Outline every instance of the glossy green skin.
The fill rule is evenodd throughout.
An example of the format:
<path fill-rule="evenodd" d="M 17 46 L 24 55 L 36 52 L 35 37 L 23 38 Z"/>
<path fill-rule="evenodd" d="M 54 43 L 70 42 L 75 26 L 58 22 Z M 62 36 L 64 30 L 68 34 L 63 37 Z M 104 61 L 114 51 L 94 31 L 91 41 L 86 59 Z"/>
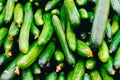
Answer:
<path fill-rule="evenodd" d="M 92 52 L 90 48 L 86 43 L 81 40 L 77 40 L 77 48 L 76 49 L 78 54 L 84 57 L 93 57 L 91 56 Z"/>
<path fill-rule="evenodd" d="M 43 67 L 49 60 L 50 62 L 50 58 L 51 60 L 53 53 L 54 55 L 55 49 L 56 47 L 54 42 L 51 41 L 46 47 L 43 51 L 41 55 L 40 55 L 38 59 L 38 64 L 41 66 L 39 67 Z"/>
<path fill-rule="evenodd" d="M 81 8 L 78 10 L 80 15 L 82 19 L 87 19 L 88 17 L 88 13 L 86 9 L 82 8 Z"/>
<path fill-rule="evenodd" d="M 64 55 L 61 50 L 57 49 L 55 52 L 54 57 L 57 62 L 61 62 L 64 61 Z"/>
<path fill-rule="evenodd" d="M 17 3 L 14 10 L 14 19 L 15 23 L 19 24 L 18 25 L 23 23 L 23 5 L 19 3 Z"/>
<path fill-rule="evenodd" d="M 111 0 L 111 5 L 114 11 L 116 11 L 119 15 L 120 13 L 120 5 L 119 0 Z"/>
<path fill-rule="evenodd" d="M 77 47 L 76 42 L 76 38 L 75 34 L 72 29 L 72 27 L 68 21 L 66 31 L 66 37 L 68 44 L 69 48 L 73 51 L 77 50 L 76 49 L 76 45 Z"/>
<path fill-rule="evenodd" d="M 94 68 L 95 68 L 96 64 L 96 63 L 95 59 L 91 58 L 89 60 L 88 58 L 85 64 L 86 69 L 91 70 Z"/>
<path fill-rule="evenodd" d="M 0 36 L 1 34 L 0 39 L 0 47 L 4 41 L 6 37 L 8 32 L 7 28 L 3 27 L 1 27 L 0 30 Z"/>
<path fill-rule="evenodd" d="M 31 70 L 29 69 L 31 68 L 26 68 L 28 69 L 24 69 L 22 72 L 22 80 L 34 80 L 34 78 Z"/>
<path fill-rule="evenodd" d="M 76 0 L 77 5 L 80 6 L 85 6 L 87 4 L 87 0 Z"/>
<path fill-rule="evenodd" d="M 80 16 L 75 4 L 74 0 L 64 0 L 64 4 L 66 13 L 67 13 L 68 17 L 69 20 L 71 25 L 75 27 L 79 26 L 80 24 Z"/>
<path fill-rule="evenodd" d="M 101 78 L 100 74 L 98 70 L 94 70 L 90 72 L 91 78 L 93 80 L 97 80 L 95 79 L 99 80 L 102 80 L 102 76 Z"/>
<path fill-rule="evenodd" d="M 0 15 L 0 24 L 1 26 L 4 22 L 5 14 L 5 9 L 3 9 Z"/>
<path fill-rule="evenodd" d="M 35 23 L 37 26 L 42 26 L 44 24 L 43 17 L 42 19 L 43 15 L 42 13 L 43 13 L 42 9 L 39 8 L 35 13 L 34 17 Z"/>
<path fill-rule="evenodd" d="M 52 15 L 57 15 L 58 17 L 60 13 L 58 9 L 53 9 L 51 12 Z"/>
<path fill-rule="evenodd" d="M 56 72 L 52 72 L 50 73 L 46 76 L 45 80 L 57 80 L 57 73 Z"/>
<path fill-rule="evenodd" d="M 59 75 L 57 80 L 65 80 L 65 77 L 64 72 L 61 72 Z"/>
<path fill-rule="evenodd" d="M 104 68 L 102 67 L 101 66 L 100 71 L 101 75 L 103 80 L 114 80 L 114 78 L 108 74 Z"/>
<path fill-rule="evenodd" d="M 25 11 L 24 20 L 20 31 L 19 40 L 19 48 L 22 53 L 26 54 L 28 52 L 29 48 L 29 39 L 30 29 L 33 19 L 33 14 L 32 7 L 32 3 L 28 2 L 25 4 Z"/>
<path fill-rule="evenodd" d="M 91 80 L 91 78 L 89 74 L 87 73 L 85 73 L 84 76 L 84 80 Z"/>
<path fill-rule="evenodd" d="M 17 64 L 18 68 L 23 69 L 24 69 L 30 66 L 38 57 L 42 51 L 44 47 L 45 46 L 42 46 L 38 45 L 37 41 L 35 41 L 30 47 L 29 52 L 25 55 L 21 53 L 21 55 L 19 59 L 16 64 Z"/>
<path fill-rule="evenodd" d="M 45 6 L 45 11 L 48 11 L 53 9 L 61 0 L 50 0 L 50 2 L 49 0 Z"/>
<path fill-rule="evenodd" d="M 75 66 L 74 69 L 73 73 L 72 80 L 83 80 L 84 79 L 85 69 L 85 65 L 83 64 L 85 64 L 83 60 L 79 60 Z"/>
<path fill-rule="evenodd" d="M 43 16 L 44 22 L 43 28 L 41 32 L 41 34 L 38 39 L 38 44 L 41 45 L 45 45 L 51 38 L 53 34 L 53 32 L 54 32 L 52 23 L 51 18 L 51 14 L 47 13 L 46 12 Z"/>
<path fill-rule="evenodd" d="M 11 41 L 8 35 L 4 43 L 4 48 L 6 55 L 9 51 L 10 53 L 13 47 L 14 41 L 12 39 Z"/>
<path fill-rule="evenodd" d="M 120 67 L 120 49 L 119 47 L 115 55 L 114 60 L 114 65 L 115 69 L 119 69 Z"/>
<path fill-rule="evenodd" d="M 110 53 L 112 53 L 116 51 L 119 46 L 120 40 L 120 29 L 119 29 L 113 38 L 111 42 L 109 47 L 110 49 Z"/>
<path fill-rule="evenodd" d="M 5 15 L 4 21 L 7 23 L 11 21 L 13 16 L 15 3 L 15 0 L 7 0 L 6 6 Z"/>
<path fill-rule="evenodd" d="M 104 63 L 108 61 L 109 57 L 110 57 L 107 44 L 104 40 L 103 42 L 100 48 L 99 47 L 98 56 L 99 60 Z"/>
<path fill-rule="evenodd" d="M 67 75 L 67 76 L 66 80 L 71 80 L 73 75 L 73 72 L 75 71 L 71 70 Z"/>
<path fill-rule="evenodd" d="M 14 37 L 17 36 L 19 32 L 19 28 L 17 27 L 15 22 L 13 21 L 11 25 L 10 26 L 8 34 L 10 37 Z"/>
<path fill-rule="evenodd" d="M 37 62 L 33 63 L 34 64 L 30 67 L 32 67 L 32 72 L 35 74 L 40 74 L 41 72 L 41 70 Z"/>
<path fill-rule="evenodd" d="M 61 46 L 64 54 L 67 62 L 72 65 L 75 64 L 75 58 L 69 49 L 68 46 L 66 39 L 65 34 L 60 21 L 58 17 L 55 15 L 53 15 L 52 18 L 52 20 L 54 28 L 55 31 Z"/>
<path fill-rule="evenodd" d="M 108 19 L 108 15 L 110 6 L 110 0 L 104 0 L 106 1 L 100 0 L 98 0 L 98 3 L 96 7 L 94 19 L 91 32 L 91 40 L 90 38 L 91 46 L 94 47 L 100 47 L 102 44 L 105 33 L 104 35 L 105 32 L 107 19 Z"/>
<path fill-rule="evenodd" d="M 109 62 L 103 63 L 103 66 L 110 75 L 115 75 L 115 71 L 116 72 L 114 68 L 113 58 L 111 56 L 108 61 Z"/>

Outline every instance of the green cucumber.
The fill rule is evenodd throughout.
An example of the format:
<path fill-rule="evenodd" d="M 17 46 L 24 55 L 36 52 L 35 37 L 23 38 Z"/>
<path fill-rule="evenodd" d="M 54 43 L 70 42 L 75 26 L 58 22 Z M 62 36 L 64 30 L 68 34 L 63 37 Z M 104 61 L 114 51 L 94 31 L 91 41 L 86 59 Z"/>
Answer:
<path fill-rule="evenodd" d="M 50 13 L 46 13 L 43 15 L 44 23 L 43 28 L 41 32 L 41 34 L 38 39 L 38 44 L 40 45 L 44 45 L 50 40 L 52 36 L 54 31 L 53 28 L 52 22 L 51 19 L 51 14 Z"/>
<path fill-rule="evenodd" d="M 87 0 L 76 0 L 76 4 L 79 6 L 85 6 L 87 4 Z"/>
<path fill-rule="evenodd" d="M 72 27 L 68 21 L 66 31 L 66 37 L 68 44 L 69 48 L 73 51 L 77 50 L 76 49 L 76 36 L 72 29 Z"/>
<path fill-rule="evenodd" d="M 41 73 L 41 69 L 36 61 L 35 63 L 33 63 L 32 67 L 31 65 L 32 71 L 35 75 L 36 74 L 40 74 Z"/>
<path fill-rule="evenodd" d="M 115 69 L 119 69 L 120 67 L 120 47 L 119 47 L 115 55 L 114 60 L 114 65 Z"/>
<path fill-rule="evenodd" d="M 102 80 L 102 78 L 98 70 L 94 70 L 90 72 L 91 78 L 92 80 L 96 80 L 97 79 L 98 80 Z"/>
<path fill-rule="evenodd" d="M 34 16 L 34 20 L 36 25 L 38 26 L 42 26 L 44 23 L 43 16 L 42 12 L 43 14 L 43 10 L 40 8 L 35 12 Z"/>
<path fill-rule="evenodd" d="M 4 18 L 5 18 L 5 9 L 2 10 L 2 12 L 0 13 L 0 25 L 2 25 L 4 23 Z M 4 7 L 5 8 L 5 7 Z"/>
<path fill-rule="evenodd" d="M 88 12 L 88 20 L 89 18 L 90 22 L 93 22 L 94 18 L 94 16 L 93 12 Z"/>
<path fill-rule="evenodd" d="M 67 76 L 66 80 L 71 80 L 73 76 L 73 72 L 75 71 L 71 70 L 67 75 Z"/>
<path fill-rule="evenodd" d="M 68 46 L 66 39 L 65 34 L 63 29 L 59 18 L 55 15 L 53 15 L 52 18 L 52 20 L 54 28 L 55 31 L 58 39 L 62 48 L 64 54 L 66 58 L 66 61 L 70 64 L 72 65 L 75 64 L 75 58 L 69 49 Z"/>
<path fill-rule="evenodd" d="M 64 72 L 61 72 L 58 77 L 58 80 L 65 80 L 65 77 Z"/>
<path fill-rule="evenodd" d="M 106 1 L 98 0 L 98 3 L 96 7 L 94 19 L 92 26 L 91 35 L 91 41 L 90 39 L 91 43 L 91 46 L 94 47 L 100 47 L 102 44 L 103 40 L 106 27 L 106 24 L 108 17 L 110 5 L 110 0 L 104 0 Z"/>
<path fill-rule="evenodd" d="M 22 80 L 34 80 L 34 78 L 31 70 L 29 69 L 31 68 L 26 68 L 28 69 L 24 69 L 22 72 Z"/>
<path fill-rule="evenodd" d="M 86 69 L 91 70 L 95 68 L 96 64 L 96 62 L 94 58 L 90 58 L 89 60 L 88 58 L 85 64 Z"/>
<path fill-rule="evenodd" d="M 71 25 L 74 27 L 76 27 L 80 25 L 80 16 L 76 6 L 74 0 L 64 0 L 64 2 L 65 10 L 68 16 L 68 20 L 69 20 Z"/>
<path fill-rule="evenodd" d="M 86 9 L 82 8 L 81 8 L 78 10 L 80 15 L 82 19 L 87 19 L 88 17 L 88 13 Z"/>
<path fill-rule="evenodd" d="M 60 13 L 58 9 L 54 9 L 51 11 L 51 15 L 55 15 L 59 16 Z"/>
<path fill-rule="evenodd" d="M 111 0 L 111 5 L 114 11 L 118 13 L 119 15 L 120 13 L 120 1 L 118 0 Z"/>
<path fill-rule="evenodd" d="M 5 12 L 5 16 L 4 21 L 7 23 L 11 21 L 13 17 L 14 10 L 15 4 L 15 0 L 7 0 L 6 6 L 5 9 L 6 7 Z"/>
<path fill-rule="evenodd" d="M 91 78 L 89 74 L 87 73 L 85 73 L 84 76 L 84 80 L 91 80 Z"/>
<path fill-rule="evenodd" d="M 29 48 L 29 39 L 30 29 L 33 18 L 32 4 L 33 3 L 27 2 L 25 5 L 25 11 L 24 20 L 20 31 L 19 40 L 19 48 L 22 53 L 26 54 L 28 52 Z"/>
<path fill-rule="evenodd" d="M 56 47 L 54 42 L 53 41 L 49 42 L 49 43 L 43 51 L 41 55 L 40 55 L 38 59 L 38 64 L 41 66 L 39 67 L 43 67 L 48 61 L 51 61 L 49 60 L 53 57 L 52 56 L 54 53 Z"/>
<path fill-rule="evenodd" d="M 93 53 L 89 46 L 84 42 L 81 40 L 77 40 L 77 53 L 82 56 L 85 57 L 93 57 Z"/>
<path fill-rule="evenodd" d="M 75 66 L 74 69 L 73 73 L 72 80 L 83 80 L 84 79 L 85 69 L 85 65 L 83 64 L 85 64 L 84 60 L 79 60 Z"/>
<path fill-rule="evenodd" d="M 109 57 L 110 57 L 107 44 L 104 40 L 103 42 L 100 48 L 99 47 L 98 56 L 99 60 L 104 63 L 108 61 Z"/>
<path fill-rule="evenodd" d="M 50 73 L 46 76 L 45 80 L 57 80 L 57 73 L 56 72 L 52 72 Z"/>
<path fill-rule="evenodd" d="M 17 3 L 14 10 L 14 20 L 16 24 L 17 22 L 17 26 L 20 27 L 23 22 L 23 5 L 21 3 Z"/>

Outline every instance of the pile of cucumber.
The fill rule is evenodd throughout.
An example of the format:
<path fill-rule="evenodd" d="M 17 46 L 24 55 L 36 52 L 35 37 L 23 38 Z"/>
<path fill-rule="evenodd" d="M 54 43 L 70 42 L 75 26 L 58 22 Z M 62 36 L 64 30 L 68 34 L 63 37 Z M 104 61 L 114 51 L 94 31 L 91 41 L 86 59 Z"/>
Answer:
<path fill-rule="evenodd" d="M 120 0 L 0 0 L 0 80 L 120 80 L 120 30 L 119 26 L 120 8 Z"/>

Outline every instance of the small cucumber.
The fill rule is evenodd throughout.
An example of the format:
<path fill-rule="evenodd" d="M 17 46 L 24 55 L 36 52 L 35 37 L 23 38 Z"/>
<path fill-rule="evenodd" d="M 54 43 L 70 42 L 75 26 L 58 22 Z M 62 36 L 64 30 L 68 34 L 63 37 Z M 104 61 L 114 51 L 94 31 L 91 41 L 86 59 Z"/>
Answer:
<path fill-rule="evenodd" d="M 119 69 L 120 67 L 120 49 L 119 47 L 115 55 L 114 60 L 114 65 L 115 69 Z"/>
<path fill-rule="evenodd" d="M 38 26 L 42 26 L 44 24 L 43 15 L 43 11 L 40 7 L 35 13 L 34 16 L 34 20 L 36 25 Z"/>
<path fill-rule="evenodd" d="M 94 58 L 90 58 L 89 60 L 88 58 L 85 64 L 86 69 L 91 70 L 95 68 L 96 64 L 96 62 Z"/>
<path fill-rule="evenodd" d="M 26 68 L 28 69 L 24 69 L 22 72 L 22 80 L 34 80 L 34 78 L 31 70 L 29 69 L 31 68 Z"/>
<path fill-rule="evenodd" d="M 87 4 L 87 0 L 76 0 L 76 4 L 79 6 L 85 6 Z"/>
<path fill-rule="evenodd" d="M 53 53 L 54 55 L 55 49 L 56 47 L 54 42 L 52 41 L 50 42 L 49 43 L 43 51 L 41 55 L 40 55 L 38 59 L 38 64 L 41 66 L 39 67 L 43 67 L 49 60 L 50 62 L 50 58 L 51 60 Z"/>
<path fill-rule="evenodd" d="M 91 78 L 89 74 L 87 73 L 85 73 L 84 76 L 84 80 L 91 80 Z"/>
<path fill-rule="evenodd" d="M 53 15 L 52 18 L 52 20 L 54 28 L 55 31 L 58 39 L 62 48 L 64 54 L 66 58 L 66 61 L 70 64 L 72 65 L 75 64 L 75 58 L 69 49 L 68 46 L 66 39 L 65 33 L 63 29 L 59 18 L 55 15 Z"/>
<path fill-rule="evenodd" d="M 44 23 L 43 28 L 41 32 L 41 34 L 38 39 L 38 44 L 40 45 L 44 45 L 50 40 L 52 36 L 54 31 L 53 28 L 52 22 L 51 19 L 51 14 L 50 13 L 46 13 L 43 15 Z"/>
<path fill-rule="evenodd" d="M 32 4 L 33 3 L 27 2 L 25 5 L 25 11 L 24 20 L 20 31 L 19 40 L 19 48 L 22 53 L 26 54 L 28 52 L 29 48 L 29 39 L 30 29 L 33 18 Z"/>
<path fill-rule="evenodd" d="M 57 80 L 65 80 L 65 77 L 64 72 L 61 72 L 59 75 Z"/>
<path fill-rule="evenodd" d="M 55 15 L 59 16 L 60 13 L 58 9 L 54 9 L 51 11 L 51 15 Z"/>
<path fill-rule="evenodd" d="M 66 37 L 68 44 L 69 48 L 73 51 L 77 50 L 76 49 L 76 36 L 72 29 L 72 28 L 69 22 L 67 24 L 66 33 Z"/>
<path fill-rule="evenodd" d="M 78 10 L 80 15 L 82 19 L 87 19 L 88 17 L 88 13 L 86 9 L 82 8 L 81 8 Z"/>
<path fill-rule="evenodd" d="M 100 48 L 99 47 L 98 56 L 99 60 L 104 63 L 108 61 L 109 57 L 110 57 L 107 44 L 104 40 L 103 42 Z"/>
<path fill-rule="evenodd" d="M 58 80 L 57 77 L 57 73 L 56 72 L 52 72 L 50 73 L 46 76 L 45 80 Z"/>
<path fill-rule="evenodd" d="M 17 22 L 17 26 L 20 27 L 21 27 L 21 25 L 23 22 L 23 5 L 21 3 L 17 3 L 14 10 L 14 20 L 16 24 Z"/>
<path fill-rule="evenodd" d="M 102 78 L 98 70 L 94 70 L 90 72 L 91 78 L 92 80 L 96 80 L 97 79 L 98 80 L 102 80 Z"/>
<path fill-rule="evenodd" d="M 94 18 L 94 16 L 93 12 L 88 12 L 88 20 L 89 18 L 90 22 L 93 22 Z"/>
<path fill-rule="evenodd" d="M 2 25 L 4 23 L 4 18 L 5 18 L 5 9 L 2 10 L 2 12 L 0 13 L 0 25 Z M 5 7 L 4 7 L 5 8 Z"/>
<path fill-rule="evenodd" d="M 37 62 L 36 62 L 32 64 L 31 69 L 32 67 L 32 72 L 35 74 L 40 74 L 41 72 L 41 68 L 39 66 Z"/>
<path fill-rule="evenodd" d="M 111 5 L 114 11 L 118 13 L 119 15 L 120 13 L 120 1 L 118 0 L 111 0 Z"/>
<path fill-rule="evenodd" d="M 67 75 L 67 76 L 66 80 L 71 80 L 73 76 L 73 72 L 75 71 L 71 70 Z"/>
<path fill-rule="evenodd" d="M 84 42 L 81 40 L 77 40 L 77 53 L 82 56 L 85 57 L 93 57 L 93 53 L 89 46 Z"/>

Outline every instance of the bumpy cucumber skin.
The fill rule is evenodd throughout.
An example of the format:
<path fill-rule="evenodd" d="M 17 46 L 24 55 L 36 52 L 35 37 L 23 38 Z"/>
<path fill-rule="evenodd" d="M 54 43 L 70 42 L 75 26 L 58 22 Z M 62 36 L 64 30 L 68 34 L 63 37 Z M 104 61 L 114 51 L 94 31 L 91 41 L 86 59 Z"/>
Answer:
<path fill-rule="evenodd" d="M 56 72 L 52 72 L 50 73 L 46 76 L 45 80 L 57 80 L 57 73 Z"/>

